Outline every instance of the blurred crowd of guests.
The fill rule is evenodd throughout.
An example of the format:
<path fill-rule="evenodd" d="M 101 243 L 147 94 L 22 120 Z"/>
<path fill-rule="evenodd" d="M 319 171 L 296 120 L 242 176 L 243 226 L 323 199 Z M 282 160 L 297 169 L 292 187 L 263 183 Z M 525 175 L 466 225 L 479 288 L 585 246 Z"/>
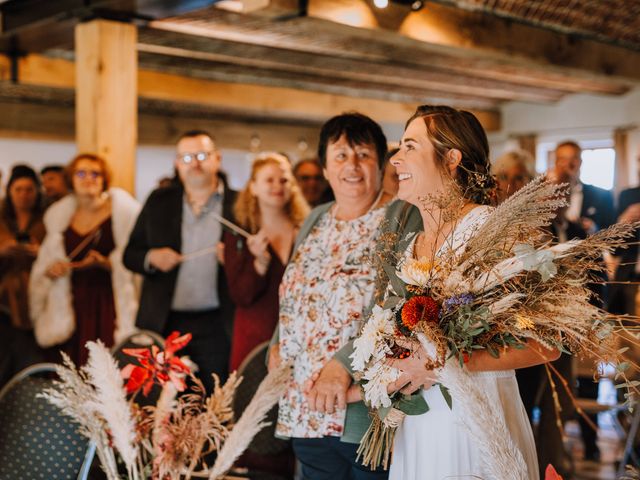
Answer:
<path fill-rule="evenodd" d="M 537 416 L 536 442 L 541 469 L 548 464 L 552 463 L 563 476 L 570 477 L 573 468 L 571 456 L 563 444 L 563 432 L 558 428 L 557 421 L 564 423 L 569 419 L 577 417 L 580 426 L 586 460 L 600 461 L 600 451 L 597 444 L 597 433 L 592 426 L 597 424 L 597 414 L 576 415 L 574 403 L 561 385 L 564 378 L 572 388 L 576 398 L 598 400 L 598 382 L 594 378 L 594 364 L 590 358 L 577 359 L 564 353 L 552 366 L 563 378 L 553 376 L 561 410 L 557 411 L 550 379 L 544 365 L 516 371 L 523 402 L 531 419 Z M 583 239 L 617 222 L 629 223 L 640 220 L 640 187 L 621 191 L 616 205 L 612 192 L 580 182 L 581 148 L 576 142 L 566 141 L 556 145 L 554 166 L 547 174 L 549 178 L 559 183 L 568 184 L 567 198 L 568 206 L 559 210 L 548 231 L 553 242 L 563 242 L 573 239 Z M 628 245 L 613 252 L 603 252 L 603 270 L 592 274 L 593 282 L 589 287 L 593 293 L 592 302 L 612 313 L 635 316 L 638 274 L 640 265 L 638 254 L 638 233 L 628 240 Z M 494 163 L 493 172 L 498 182 L 498 203 L 503 201 L 534 178 L 534 159 L 525 151 L 513 151 L 502 156 Z M 629 358 L 640 358 L 640 354 L 634 342 L 629 342 Z M 637 378 L 638 372 L 629 372 Z"/>
<path fill-rule="evenodd" d="M 267 151 L 254 158 L 249 179 L 240 193 L 231 190 L 220 168 L 221 155 L 211 135 L 201 130 L 186 131 L 176 143 L 175 178 L 165 179 L 142 206 L 125 191 L 111 186 L 110 168 L 100 156 L 80 153 L 66 166 L 47 166 L 39 174 L 27 165 L 17 165 L 11 170 L 0 210 L 0 386 L 24 366 L 42 360 L 60 361 L 61 350 L 79 364 L 86 362 L 86 341 L 99 339 L 111 347 L 138 329 L 148 329 L 165 336 L 174 330 L 193 333 L 193 339 L 184 352 L 199 366 L 199 375 L 208 391 L 213 385 L 210 373 L 216 373 L 224 381 L 229 371 L 236 370 L 255 347 L 274 337 L 277 341 L 269 354 L 272 367 L 284 358 L 296 360 L 294 379 L 281 402 L 278 433 L 292 438 L 296 456 L 308 466 L 329 461 L 355 471 L 355 478 L 383 478 L 357 468 L 355 444 L 337 442 L 336 438 L 357 430 L 364 411 L 338 409 L 315 415 L 306 406 L 304 380 L 320 368 L 327 377 L 340 370 L 340 349 L 355 336 L 374 294 L 375 272 L 368 259 L 386 224 L 400 232 L 421 229 L 419 215 L 395 198 L 398 182 L 382 129 L 371 119 L 354 113 L 332 118 L 321 130 L 318 158 L 299 161 L 295 166 L 282 154 Z M 640 187 L 621 192 L 615 208 L 612 193 L 580 182 L 581 149 L 574 141 L 558 144 L 550 177 L 569 186 L 568 207 L 559 211 L 548 233 L 554 241 L 583 238 L 616 222 L 640 221 Z M 530 416 L 537 407 L 541 413 L 538 431 L 540 465 L 552 463 L 561 471 L 567 459 L 555 421 L 552 396 L 544 366 L 518 371 L 521 393 Z M 499 185 L 495 201 L 501 203 L 535 176 L 533 157 L 517 150 L 497 159 L 492 169 Z M 636 285 L 621 283 L 604 288 L 603 282 L 593 281 L 594 300 L 612 312 L 635 314 Z M 610 280 L 634 283 L 640 274 L 638 237 L 630 240 L 630 247 L 607 257 Z M 564 355 L 555 363 L 568 379 L 577 379 L 577 394 L 582 397 L 598 396 L 592 370 L 581 372 Z M 598 459 L 595 433 L 583 424 L 586 457 Z M 228 229 L 221 217 L 233 222 L 240 229 Z M 311 402 L 324 402 L 318 395 Z"/>

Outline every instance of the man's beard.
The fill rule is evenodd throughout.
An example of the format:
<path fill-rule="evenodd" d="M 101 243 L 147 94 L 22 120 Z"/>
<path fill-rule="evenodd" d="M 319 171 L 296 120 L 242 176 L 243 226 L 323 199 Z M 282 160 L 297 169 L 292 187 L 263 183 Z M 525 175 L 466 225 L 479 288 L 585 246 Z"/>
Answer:
<path fill-rule="evenodd" d="M 208 173 L 203 173 L 197 174 L 190 172 L 183 177 L 183 183 L 189 187 L 198 189 L 208 187 L 212 185 L 213 175 Z"/>

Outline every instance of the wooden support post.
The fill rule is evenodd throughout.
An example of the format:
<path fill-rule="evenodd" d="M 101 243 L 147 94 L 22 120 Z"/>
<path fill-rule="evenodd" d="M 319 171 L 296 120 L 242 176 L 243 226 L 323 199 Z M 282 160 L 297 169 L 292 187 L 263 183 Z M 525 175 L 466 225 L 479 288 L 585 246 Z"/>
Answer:
<path fill-rule="evenodd" d="M 517 137 L 518 144 L 520 149 L 524 151 L 528 152 L 533 160 L 533 165 L 531 165 L 532 171 L 536 171 L 535 170 L 536 149 L 537 145 L 537 136 L 534 134 L 530 134 L 526 135 L 521 135 Z"/>
<path fill-rule="evenodd" d="M 137 132 L 137 31 L 135 25 L 103 20 L 95 20 L 77 25 L 75 33 L 76 57 L 76 136 L 78 152 L 94 153 L 103 156 L 109 164 L 113 173 L 113 184 L 134 193 Z"/>
<path fill-rule="evenodd" d="M 614 191 L 617 195 L 624 189 L 630 186 L 629 180 L 631 171 L 628 150 L 628 134 L 629 128 L 619 128 L 614 130 L 613 134 L 615 154 L 615 166 Z"/>

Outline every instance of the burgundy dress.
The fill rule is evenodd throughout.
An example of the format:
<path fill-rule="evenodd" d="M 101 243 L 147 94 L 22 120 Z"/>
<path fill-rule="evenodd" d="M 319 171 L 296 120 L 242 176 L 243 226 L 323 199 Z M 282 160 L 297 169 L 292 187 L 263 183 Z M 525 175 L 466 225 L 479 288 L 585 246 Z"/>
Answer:
<path fill-rule="evenodd" d="M 73 270 L 71 277 L 71 287 L 76 328 L 72 337 L 61 347 L 77 365 L 85 364 L 88 357 L 88 352 L 85 346 L 87 341 L 100 339 L 108 347 L 112 347 L 116 315 L 112 286 L 111 272 L 99 267 Z M 75 262 L 82 260 L 90 250 L 95 250 L 107 258 L 115 247 L 110 216 L 98 227 L 97 234 L 93 231 L 83 235 L 78 234 L 70 225 L 64 233 L 64 241 L 67 255 L 73 252 L 77 247 L 89 235 L 94 236 L 71 260 Z"/>
<path fill-rule="evenodd" d="M 237 370 L 240 365 L 253 348 L 271 338 L 278 321 L 279 303 L 278 290 L 285 268 L 277 254 L 269 247 L 272 258 L 265 276 L 260 276 L 253 267 L 254 257 L 249 251 L 244 238 L 225 231 L 223 235 L 223 240 L 225 248 L 225 271 L 229 287 L 230 295 L 236 306 L 233 331 L 230 364 L 230 371 Z"/>
<path fill-rule="evenodd" d="M 278 322 L 279 314 L 279 299 L 278 290 L 286 267 L 272 248 L 268 247 L 272 258 L 265 276 L 258 275 L 253 266 L 254 257 L 249 251 L 244 238 L 225 231 L 223 235 L 224 248 L 224 265 L 230 296 L 236 306 L 231 349 L 230 371 L 237 370 L 242 362 L 255 347 L 264 342 L 270 340 Z M 293 478 L 294 464 L 293 452 L 290 447 L 280 452 L 268 455 L 255 453 L 249 449 L 237 460 L 236 465 L 254 470 L 279 475 L 275 478 Z"/>

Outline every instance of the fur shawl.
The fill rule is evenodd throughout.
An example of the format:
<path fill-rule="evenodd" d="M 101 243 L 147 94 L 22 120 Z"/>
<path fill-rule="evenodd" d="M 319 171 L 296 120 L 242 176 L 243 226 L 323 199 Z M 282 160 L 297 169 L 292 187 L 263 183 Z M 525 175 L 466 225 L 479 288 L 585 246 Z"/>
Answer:
<path fill-rule="evenodd" d="M 29 288 L 30 313 L 37 343 L 44 348 L 60 344 L 71 338 L 75 327 L 70 274 L 52 281 L 45 273 L 49 266 L 56 261 L 67 259 L 64 244 L 64 233 L 70 224 L 73 215 L 76 209 L 76 199 L 74 195 L 68 195 L 51 206 L 45 214 L 44 221 L 47 233 L 32 269 Z M 138 293 L 134 274 L 123 267 L 122 256 L 140 209 L 139 203 L 124 190 L 113 188 L 108 190 L 112 203 L 112 223 L 115 247 L 109 256 L 111 264 L 111 274 L 116 314 L 116 326 L 114 337 L 116 343 L 133 332 L 138 305 Z"/>

